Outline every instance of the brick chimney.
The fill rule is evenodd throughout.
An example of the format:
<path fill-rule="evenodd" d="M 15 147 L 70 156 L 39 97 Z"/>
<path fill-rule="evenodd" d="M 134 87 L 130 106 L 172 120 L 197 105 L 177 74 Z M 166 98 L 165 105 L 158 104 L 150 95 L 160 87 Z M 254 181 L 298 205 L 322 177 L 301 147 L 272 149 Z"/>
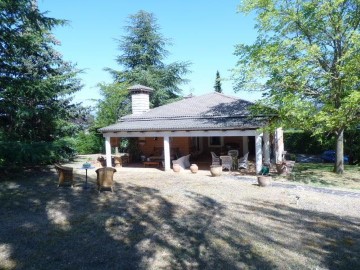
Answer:
<path fill-rule="evenodd" d="M 149 94 L 153 91 L 153 89 L 142 85 L 137 84 L 129 88 L 128 89 L 131 95 L 132 103 L 132 113 L 137 115 L 146 112 L 150 110 Z"/>

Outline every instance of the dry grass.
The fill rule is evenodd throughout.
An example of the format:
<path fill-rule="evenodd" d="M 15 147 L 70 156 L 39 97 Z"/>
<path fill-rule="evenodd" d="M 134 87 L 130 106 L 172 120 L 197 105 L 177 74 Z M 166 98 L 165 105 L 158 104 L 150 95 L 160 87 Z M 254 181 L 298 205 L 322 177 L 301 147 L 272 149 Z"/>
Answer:
<path fill-rule="evenodd" d="M 206 170 L 194 175 L 187 171 L 178 174 L 150 169 L 119 168 L 116 174 L 116 182 L 113 193 L 107 192 L 98 193 L 95 188 L 95 171 L 89 171 L 89 190 L 83 190 L 84 171 L 76 169 L 79 164 L 71 164 L 75 169 L 77 183 L 74 188 L 57 188 L 57 177 L 54 170 L 26 173 L 11 179 L 1 181 L 0 192 L 1 217 L 0 238 L 0 269 L 232 269 L 360 269 L 360 198 L 351 198 L 313 192 L 304 190 L 273 187 L 261 188 L 247 181 L 242 181 L 242 176 L 232 176 L 227 173 L 222 177 L 211 178 Z"/>
<path fill-rule="evenodd" d="M 357 165 L 345 165 L 345 170 L 343 174 L 339 175 L 333 172 L 334 166 L 333 164 L 325 163 L 296 163 L 292 173 L 287 180 L 295 182 L 303 183 L 317 186 L 332 187 L 352 189 L 360 189 L 360 167 Z"/>

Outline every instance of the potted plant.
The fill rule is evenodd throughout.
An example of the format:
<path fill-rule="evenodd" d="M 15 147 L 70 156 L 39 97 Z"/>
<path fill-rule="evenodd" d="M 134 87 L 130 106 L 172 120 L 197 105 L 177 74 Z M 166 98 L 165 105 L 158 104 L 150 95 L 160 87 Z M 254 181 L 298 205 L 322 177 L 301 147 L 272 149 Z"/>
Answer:
<path fill-rule="evenodd" d="M 271 184 L 272 177 L 269 174 L 269 165 L 264 165 L 261 170 L 258 176 L 257 177 L 258 182 L 259 186 L 264 187 L 265 187 Z"/>

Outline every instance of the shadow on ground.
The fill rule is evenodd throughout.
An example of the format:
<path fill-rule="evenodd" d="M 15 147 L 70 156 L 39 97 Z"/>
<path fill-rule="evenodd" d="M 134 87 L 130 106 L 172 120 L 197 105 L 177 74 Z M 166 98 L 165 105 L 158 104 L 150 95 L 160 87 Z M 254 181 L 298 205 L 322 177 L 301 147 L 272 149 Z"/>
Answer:
<path fill-rule="evenodd" d="M 186 207 L 181 202 L 175 204 L 166 199 L 158 190 L 134 184 L 130 185 L 116 184 L 113 192 L 98 193 L 92 185 L 88 191 L 79 186 L 72 188 L 56 188 L 56 176 L 54 172 L 50 172 L 25 175 L 21 179 L 14 181 L 2 181 L 0 189 L 1 221 L 0 236 L 0 269 L 200 269 L 266 269 L 287 268 L 314 269 L 314 265 L 331 269 L 360 269 L 360 232 L 358 219 L 334 216 L 317 212 L 299 210 L 295 207 L 274 204 L 266 201 L 259 201 L 256 207 L 246 202 L 234 205 L 224 205 L 206 196 L 190 191 L 185 193 Z M 257 222 L 257 216 L 262 216 L 262 220 L 273 221 L 266 224 Z"/>

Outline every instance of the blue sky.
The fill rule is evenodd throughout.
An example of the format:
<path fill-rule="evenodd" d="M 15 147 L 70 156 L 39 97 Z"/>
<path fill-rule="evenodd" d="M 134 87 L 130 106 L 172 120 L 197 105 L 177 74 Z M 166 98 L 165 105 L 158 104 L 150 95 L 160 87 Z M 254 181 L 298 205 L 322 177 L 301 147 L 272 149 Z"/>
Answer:
<path fill-rule="evenodd" d="M 243 92 L 235 93 L 230 78 L 230 69 L 234 68 L 237 60 L 233 53 L 236 44 L 254 42 L 256 35 L 253 18 L 236 12 L 240 0 L 230 0 L 224 1 L 214 0 L 77 0 L 38 0 L 39 7 L 42 12 L 48 11 L 47 16 L 69 20 L 69 25 L 54 29 L 53 33 L 62 44 L 56 49 L 63 54 L 63 58 L 76 64 L 78 69 L 84 69 L 84 74 L 80 75 L 84 88 L 75 97 L 75 101 L 82 102 L 86 105 L 91 105 L 90 99 L 100 99 L 97 84 L 101 82 L 111 83 L 112 79 L 108 72 L 104 71 L 105 66 L 118 70 L 122 69 L 115 61 L 116 56 L 120 54 L 116 40 L 125 35 L 124 26 L 129 25 L 128 16 L 134 14 L 141 10 L 154 13 L 162 35 L 171 40 L 172 45 L 165 48 L 171 53 L 165 62 L 188 61 L 192 63 L 190 67 L 191 73 L 185 77 L 191 81 L 187 84 L 181 86 L 184 95 L 190 94 L 199 95 L 213 91 L 217 69 L 224 80 L 222 86 L 224 94 L 236 96 L 249 100 L 255 100 L 259 98 L 259 94 Z"/>

